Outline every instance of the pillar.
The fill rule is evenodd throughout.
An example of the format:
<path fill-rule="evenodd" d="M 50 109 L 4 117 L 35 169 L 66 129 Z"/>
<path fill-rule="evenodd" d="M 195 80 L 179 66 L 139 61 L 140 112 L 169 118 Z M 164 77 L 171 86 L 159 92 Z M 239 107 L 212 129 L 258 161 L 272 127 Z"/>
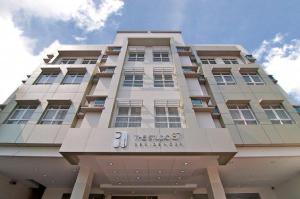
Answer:
<path fill-rule="evenodd" d="M 208 178 L 208 184 L 207 188 L 208 198 L 211 199 L 226 199 L 225 191 L 223 186 L 219 175 L 218 166 L 211 166 L 206 169 Z"/>
<path fill-rule="evenodd" d="M 88 199 L 90 192 L 92 184 L 93 179 L 93 175 L 94 175 L 91 169 L 87 167 L 80 167 L 80 169 L 75 183 L 72 191 L 71 198 L 72 199 Z"/>

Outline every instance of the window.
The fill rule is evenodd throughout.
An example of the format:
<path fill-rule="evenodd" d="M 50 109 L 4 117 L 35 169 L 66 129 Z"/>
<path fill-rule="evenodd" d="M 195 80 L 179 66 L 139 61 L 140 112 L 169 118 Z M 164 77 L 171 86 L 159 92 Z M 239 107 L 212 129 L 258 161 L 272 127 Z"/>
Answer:
<path fill-rule="evenodd" d="M 242 73 L 243 78 L 248 85 L 264 85 L 264 83 L 261 77 L 255 72 L 250 72 L 252 73 Z"/>
<path fill-rule="evenodd" d="M 100 62 L 102 63 L 106 63 L 107 59 L 108 59 L 108 55 L 103 55 Z"/>
<path fill-rule="evenodd" d="M 283 107 L 283 106 L 279 104 L 280 105 L 264 105 L 263 108 L 268 117 L 272 123 L 273 124 L 292 124 L 292 120 L 286 111 Z"/>
<path fill-rule="evenodd" d="M 84 60 L 83 58 L 82 64 L 96 64 L 96 63 L 98 59 L 96 58 L 85 58 Z"/>
<path fill-rule="evenodd" d="M 257 121 L 252 111 L 249 106 L 250 105 L 243 104 L 239 104 L 241 105 L 228 105 L 229 110 L 231 115 L 233 119 L 235 124 L 240 124 L 244 125 L 257 124 Z"/>
<path fill-rule="evenodd" d="M 116 118 L 115 127 L 141 127 L 141 119 L 142 121 L 141 114 L 141 107 L 119 107 L 118 112 L 118 114 Z"/>
<path fill-rule="evenodd" d="M 100 72 L 105 73 L 114 73 L 115 67 L 113 66 L 108 66 L 106 67 L 100 67 Z"/>
<path fill-rule="evenodd" d="M 221 72 L 219 73 L 213 73 L 215 79 L 218 85 L 232 85 L 236 84 L 236 83 L 231 73 L 229 72 Z"/>
<path fill-rule="evenodd" d="M 62 124 L 65 117 L 69 108 L 69 105 L 49 105 L 47 108 L 47 109 L 43 115 L 40 121 L 40 124 Z"/>
<path fill-rule="evenodd" d="M 216 64 L 216 62 L 214 58 L 202 58 L 200 59 L 202 64 Z"/>
<path fill-rule="evenodd" d="M 167 52 L 153 52 L 153 61 L 156 62 L 168 62 L 170 61 L 169 57 L 169 53 Z"/>
<path fill-rule="evenodd" d="M 144 60 L 144 54 L 146 53 L 142 52 L 129 52 L 128 62 L 129 61 L 138 61 L 143 62 Z"/>
<path fill-rule="evenodd" d="M 154 74 L 154 87 L 174 87 L 174 83 L 172 74 Z"/>
<path fill-rule="evenodd" d="M 58 75 L 58 73 L 47 73 L 43 74 L 43 72 L 38 78 L 35 83 L 36 84 L 53 84 Z"/>
<path fill-rule="evenodd" d="M 94 106 L 99 107 L 104 107 L 105 101 L 107 99 L 103 98 L 97 98 L 96 100 L 95 98 L 94 105 Z"/>
<path fill-rule="evenodd" d="M 178 107 L 155 107 L 155 128 L 181 128 L 181 121 L 179 113 Z"/>
<path fill-rule="evenodd" d="M 75 63 L 77 59 L 75 58 L 62 58 L 59 63 L 60 64 L 74 64 Z"/>
<path fill-rule="evenodd" d="M 80 84 L 82 82 L 84 75 L 83 73 L 70 73 L 66 74 L 66 75 L 62 83 L 63 84 Z"/>
<path fill-rule="evenodd" d="M 33 113 L 37 107 L 36 105 L 18 105 L 14 111 L 13 111 L 9 117 L 6 122 L 8 124 L 26 124 L 30 119 L 33 114 Z"/>
<path fill-rule="evenodd" d="M 232 58 L 224 58 L 222 59 L 225 65 L 226 64 L 238 64 L 240 63 L 236 60 L 238 59 Z"/>
<path fill-rule="evenodd" d="M 125 87 L 143 87 L 143 74 L 125 74 L 125 77 L 123 85 Z"/>
<path fill-rule="evenodd" d="M 201 99 L 197 99 L 193 98 L 190 100 L 192 101 L 192 105 L 195 107 L 202 107 L 203 105 L 203 101 Z"/>

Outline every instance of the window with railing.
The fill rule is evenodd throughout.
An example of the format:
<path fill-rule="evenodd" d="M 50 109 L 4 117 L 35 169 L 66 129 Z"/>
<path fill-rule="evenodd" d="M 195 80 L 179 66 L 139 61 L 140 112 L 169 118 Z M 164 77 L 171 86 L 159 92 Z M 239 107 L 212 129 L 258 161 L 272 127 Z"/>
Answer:
<path fill-rule="evenodd" d="M 143 74 L 125 74 L 125 76 L 123 84 L 124 87 L 143 87 Z"/>
<path fill-rule="evenodd" d="M 169 52 L 153 52 L 153 61 L 156 62 L 169 62 L 170 60 L 169 56 Z"/>
<path fill-rule="evenodd" d="M 98 59 L 96 58 L 84 58 L 82 62 L 82 64 L 96 64 L 96 63 Z"/>
<path fill-rule="evenodd" d="M 139 62 L 143 62 L 144 60 L 145 52 L 129 52 L 128 61 Z"/>
<path fill-rule="evenodd" d="M 232 85 L 236 84 L 235 80 L 231 73 L 229 72 L 213 72 L 213 74 L 214 78 L 218 85 Z"/>
<path fill-rule="evenodd" d="M 155 128 L 181 128 L 181 119 L 178 107 L 155 107 Z"/>
<path fill-rule="evenodd" d="M 133 107 L 129 106 L 127 107 L 119 107 L 118 110 L 118 114 L 116 118 L 115 125 L 113 126 L 117 127 L 121 127 L 125 128 L 130 127 L 141 127 L 141 119 L 142 121 L 141 112 L 141 107 Z"/>
<path fill-rule="evenodd" d="M 250 107 L 248 104 L 231 104 L 227 106 L 229 107 L 228 108 L 230 113 L 235 124 L 248 125 L 258 124 L 257 120 Z"/>
<path fill-rule="evenodd" d="M 26 124 L 30 119 L 34 112 L 37 107 L 37 105 L 18 105 L 13 111 L 8 118 L 6 122 L 8 124 Z"/>
<path fill-rule="evenodd" d="M 65 77 L 62 83 L 63 84 L 81 84 L 81 83 L 83 79 L 85 74 L 84 73 L 80 73 L 68 72 Z"/>
<path fill-rule="evenodd" d="M 224 58 L 222 59 L 224 63 L 225 64 L 239 64 L 238 60 L 235 58 Z"/>
<path fill-rule="evenodd" d="M 265 84 L 261 77 L 260 76 L 257 72 L 255 72 L 243 73 L 245 72 L 241 73 L 244 80 L 248 85 L 263 85 Z"/>
<path fill-rule="evenodd" d="M 53 84 L 59 73 L 58 72 L 54 72 L 52 73 L 42 73 L 35 82 L 35 84 Z"/>
<path fill-rule="evenodd" d="M 77 58 L 61 58 L 58 63 L 61 64 L 74 64 L 76 62 Z"/>
<path fill-rule="evenodd" d="M 264 105 L 262 106 L 265 112 L 270 120 L 273 124 L 292 124 L 293 122 L 291 118 L 284 108 L 281 104 L 276 104 L 278 105 Z"/>
<path fill-rule="evenodd" d="M 213 58 L 202 58 L 200 59 L 202 64 L 217 64 L 215 59 Z"/>
<path fill-rule="evenodd" d="M 174 82 L 172 74 L 154 74 L 154 87 L 174 87 Z"/>
<path fill-rule="evenodd" d="M 42 124 L 62 124 L 65 118 L 67 113 L 70 106 L 68 105 L 49 105 L 44 113 L 41 118 L 39 123 Z"/>

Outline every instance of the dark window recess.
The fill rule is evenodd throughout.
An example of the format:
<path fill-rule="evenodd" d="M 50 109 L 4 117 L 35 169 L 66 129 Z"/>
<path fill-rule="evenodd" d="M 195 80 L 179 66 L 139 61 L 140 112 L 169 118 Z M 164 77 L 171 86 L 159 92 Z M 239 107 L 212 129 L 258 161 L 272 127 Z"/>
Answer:
<path fill-rule="evenodd" d="M 226 196 L 227 199 L 261 199 L 258 193 L 227 193 Z M 192 198 L 195 199 L 208 199 L 208 195 L 206 194 L 194 194 Z"/>

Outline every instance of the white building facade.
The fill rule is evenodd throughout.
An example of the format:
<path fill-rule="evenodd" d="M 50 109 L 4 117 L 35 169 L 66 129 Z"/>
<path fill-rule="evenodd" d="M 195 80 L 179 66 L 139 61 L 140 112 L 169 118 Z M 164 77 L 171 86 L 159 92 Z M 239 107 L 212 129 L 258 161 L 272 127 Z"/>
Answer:
<path fill-rule="evenodd" d="M 65 45 L 45 57 L 43 62 L 1 106 L 0 121 L 0 198 L 85 199 L 111 198 L 116 199 L 167 199 L 172 198 L 193 199 L 296 199 L 300 198 L 300 116 L 274 78 L 266 73 L 247 52 L 244 48 L 238 45 L 189 45 L 185 44 L 179 31 L 118 31 L 114 43 L 106 45 Z"/>

